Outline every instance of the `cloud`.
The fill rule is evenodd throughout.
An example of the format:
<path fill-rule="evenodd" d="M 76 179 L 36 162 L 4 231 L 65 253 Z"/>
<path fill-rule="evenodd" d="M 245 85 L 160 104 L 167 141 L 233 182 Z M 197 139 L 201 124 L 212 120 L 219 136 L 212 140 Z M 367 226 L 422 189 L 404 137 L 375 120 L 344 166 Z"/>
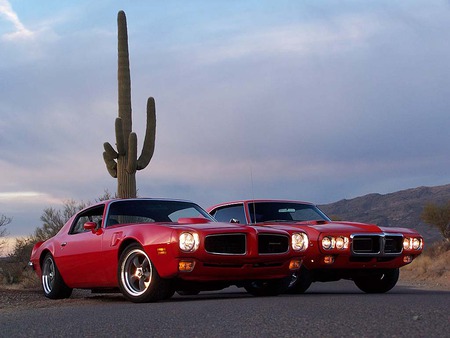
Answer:
<path fill-rule="evenodd" d="M 346 52 L 355 48 L 363 47 L 367 41 L 379 28 L 371 17 L 353 17 L 345 16 L 331 21 L 321 21 L 313 23 L 301 23 L 286 25 L 281 25 L 274 27 L 260 28 L 232 36 L 228 40 L 220 41 L 220 44 L 206 50 L 202 49 L 199 58 L 205 63 L 220 62 L 226 59 L 240 59 L 253 55 L 266 56 L 276 54 L 289 54 L 297 56 L 303 56 Z"/>
<path fill-rule="evenodd" d="M 228 15 L 210 13 L 200 19 L 194 10 L 189 17 L 181 7 L 178 18 L 163 5 L 160 11 L 126 10 L 129 22 L 133 110 L 133 127 L 137 134 L 140 151 L 145 130 L 145 103 L 148 96 L 155 96 L 157 108 L 157 136 L 155 156 L 148 167 L 137 175 L 140 196 L 189 198 L 205 206 L 229 199 L 250 197 L 254 180 L 255 197 L 299 198 L 321 203 L 373 192 L 383 193 L 418 186 L 448 183 L 449 151 L 450 140 L 445 128 L 449 123 L 447 89 L 450 85 L 448 38 L 450 30 L 448 12 L 431 8 L 385 8 L 361 6 L 320 9 L 319 13 L 306 13 L 312 8 L 294 7 L 296 13 L 258 8 L 251 16 L 227 4 Z M 1 0 L 0 19 L 12 13 L 6 21 L 12 34 L 34 30 L 34 39 L 15 43 L 0 38 L 0 76 L 7 85 L 0 93 L 1 192 L 0 201 L 1 212 L 14 218 L 11 235 L 25 234 L 39 224 L 39 216 L 43 209 L 69 198 L 92 200 L 106 188 L 113 192 L 117 182 L 108 175 L 102 158 L 103 142 L 115 143 L 114 120 L 117 115 L 116 48 L 115 8 L 102 2 L 96 12 L 88 2 L 84 6 L 61 3 L 17 10 L 29 27 L 25 27 L 6 1 Z"/>
<path fill-rule="evenodd" d="M 35 33 L 25 27 L 25 26 L 20 20 L 18 16 L 14 11 L 10 3 L 6 0 L 0 0 L 0 15 L 5 18 L 13 24 L 16 31 L 11 33 L 7 33 L 2 36 L 3 39 L 8 40 L 27 39 L 33 37 Z"/>

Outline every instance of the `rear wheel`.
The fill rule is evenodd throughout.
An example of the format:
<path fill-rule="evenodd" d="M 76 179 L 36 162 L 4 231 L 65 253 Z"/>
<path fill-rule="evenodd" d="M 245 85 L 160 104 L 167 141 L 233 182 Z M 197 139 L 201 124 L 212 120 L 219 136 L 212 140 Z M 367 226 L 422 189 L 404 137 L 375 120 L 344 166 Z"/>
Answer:
<path fill-rule="evenodd" d="M 392 289 L 396 284 L 398 280 L 399 276 L 399 268 L 394 269 L 390 269 L 377 271 L 372 274 L 358 277 L 354 278 L 354 282 L 359 289 L 367 293 L 384 293 Z"/>
<path fill-rule="evenodd" d="M 296 294 L 300 294 L 305 292 L 310 286 L 312 283 L 312 278 L 311 274 L 309 270 L 303 266 L 302 265 L 301 269 L 293 273 L 288 289 L 288 293 Z"/>
<path fill-rule="evenodd" d="M 255 296 L 276 296 L 286 291 L 291 281 L 291 277 L 286 277 L 288 278 L 266 280 L 262 280 L 254 281 L 249 283 L 245 286 L 245 290 L 249 293 Z"/>
<path fill-rule="evenodd" d="M 61 276 L 54 260 L 53 256 L 48 252 L 42 263 L 42 270 L 41 283 L 43 291 L 45 296 L 51 299 L 56 299 L 69 298 L 73 290 L 67 286 Z"/>
<path fill-rule="evenodd" d="M 173 294 L 169 280 L 162 279 L 154 267 L 149 257 L 139 244 L 130 244 L 121 255 L 119 263 L 118 274 L 119 287 L 123 295 L 129 300 L 133 302 L 152 302 L 164 299 L 170 298 Z"/>

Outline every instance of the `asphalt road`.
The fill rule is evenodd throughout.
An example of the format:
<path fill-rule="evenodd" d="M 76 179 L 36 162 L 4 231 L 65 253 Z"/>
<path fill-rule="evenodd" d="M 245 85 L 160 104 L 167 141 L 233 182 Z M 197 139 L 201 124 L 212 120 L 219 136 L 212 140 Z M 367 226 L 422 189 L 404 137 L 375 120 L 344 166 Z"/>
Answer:
<path fill-rule="evenodd" d="M 283 295 L 276 297 L 259 298 L 248 295 L 243 289 L 230 288 L 217 292 L 205 292 L 195 296 L 175 296 L 168 301 L 145 304 L 136 304 L 126 301 L 118 294 L 76 296 L 68 302 L 53 305 L 51 300 L 43 307 L 22 308 L 0 314 L 0 337 L 60 337 L 65 336 L 90 337 L 310 337 L 450 337 L 450 292 L 414 288 L 398 285 L 387 294 L 363 294 L 351 282 L 342 281 L 334 283 L 316 283 L 303 295 Z"/>

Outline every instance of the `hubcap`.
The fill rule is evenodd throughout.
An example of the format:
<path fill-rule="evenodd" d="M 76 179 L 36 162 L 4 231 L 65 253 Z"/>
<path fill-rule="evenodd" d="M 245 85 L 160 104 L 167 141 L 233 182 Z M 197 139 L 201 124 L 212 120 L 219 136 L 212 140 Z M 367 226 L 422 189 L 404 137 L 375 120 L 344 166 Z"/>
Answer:
<path fill-rule="evenodd" d="M 43 268 L 42 279 L 42 285 L 45 293 L 48 294 L 52 291 L 54 284 L 55 272 L 55 268 L 53 260 L 49 258 L 45 260 Z"/>
<path fill-rule="evenodd" d="M 128 293 L 133 296 L 140 296 L 147 290 L 151 283 L 152 277 L 152 269 L 150 261 L 148 257 L 145 252 L 140 249 L 136 249 L 131 251 L 130 251 L 123 261 L 121 271 L 121 276 L 122 284 Z"/>

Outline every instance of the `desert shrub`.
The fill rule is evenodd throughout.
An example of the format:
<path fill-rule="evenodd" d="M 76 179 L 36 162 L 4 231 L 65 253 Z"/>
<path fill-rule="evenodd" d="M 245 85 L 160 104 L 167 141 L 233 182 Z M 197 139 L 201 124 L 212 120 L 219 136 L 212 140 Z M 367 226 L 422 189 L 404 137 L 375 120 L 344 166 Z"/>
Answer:
<path fill-rule="evenodd" d="M 428 204 L 424 207 L 421 217 L 424 222 L 438 228 L 441 233 L 446 240 L 450 242 L 450 201 L 448 201 L 447 204 L 442 205 Z"/>
<path fill-rule="evenodd" d="M 4 247 L 6 244 L 6 240 L 4 239 L 8 234 L 6 227 L 7 225 L 11 223 L 12 219 L 12 218 L 6 216 L 2 214 L 1 216 L 0 214 L 0 254 L 2 254 L 2 251 Z"/>
<path fill-rule="evenodd" d="M 19 283 L 23 285 L 35 286 L 39 282 L 34 273 L 28 268 L 28 264 L 33 247 L 37 242 L 46 240 L 54 236 L 71 217 L 80 210 L 92 204 L 91 202 L 77 202 L 73 200 L 68 200 L 63 202 L 62 208 L 54 208 L 52 207 L 44 209 L 42 216 L 40 218 L 42 225 L 36 228 L 33 234 L 27 237 L 17 238 L 13 249 L 9 256 L 0 261 L 0 283 L 5 284 L 15 284 Z M 103 195 L 94 200 L 98 202 L 116 197 L 105 190 Z M 11 220 L 3 215 L 0 217 L 0 240 L 3 230 L 1 224 L 5 223 L 8 224 Z"/>

